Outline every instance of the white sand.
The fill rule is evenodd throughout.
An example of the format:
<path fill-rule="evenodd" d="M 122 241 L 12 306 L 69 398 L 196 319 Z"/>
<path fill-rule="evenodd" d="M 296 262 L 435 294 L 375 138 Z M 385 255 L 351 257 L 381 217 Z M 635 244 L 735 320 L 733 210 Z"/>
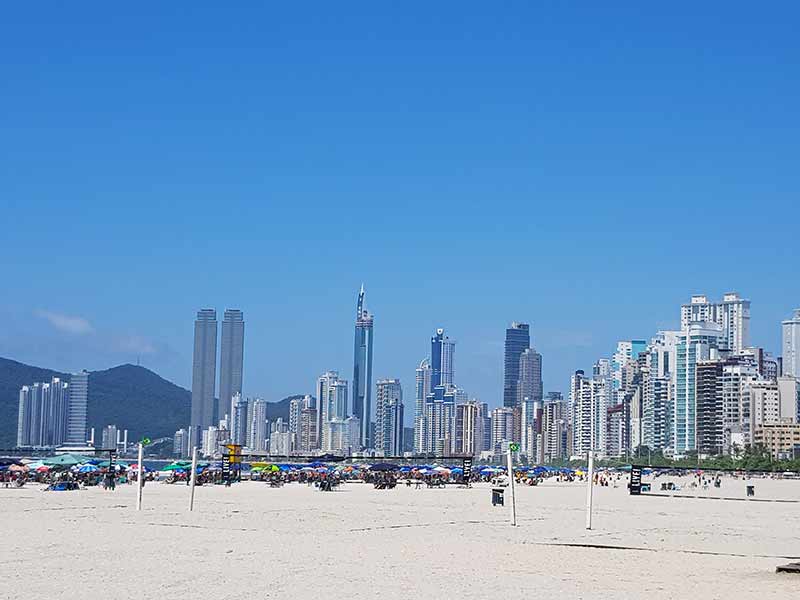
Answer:
<path fill-rule="evenodd" d="M 800 504 L 628 496 L 625 488 L 595 488 L 594 531 L 584 530 L 585 484 L 546 483 L 538 487 L 518 487 L 518 528 L 510 527 L 508 507 L 491 507 L 489 487 L 379 491 L 362 484 L 348 484 L 335 493 L 324 493 L 296 484 L 273 490 L 263 484 L 246 482 L 232 487 L 197 488 L 195 513 L 188 513 L 188 487 L 149 483 L 144 490 L 144 511 L 135 512 L 135 486 L 121 486 L 113 493 L 93 489 L 77 492 L 43 492 L 35 485 L 18 490 L 0 489 L 3 540 L 0 549 L 0 598 L 103 598 L 107 599 L 236 598 L 482 598 L 669 598 L 798 598 L 800 575 L 774 574 L 774 567 L 800 555 Z M 800 499 L 800 482 L 755 480 L 757 498 Z M 697 494 L 744 496 L 745 482 L 725 480 L 722 489 Z M 638 548 L 633 550 L 558 546 L 585 543 Z M 142 574 L 141 591 L 134 590 L 136 572 Z M 107 574 L 118 575 L 113 584 Z"/>

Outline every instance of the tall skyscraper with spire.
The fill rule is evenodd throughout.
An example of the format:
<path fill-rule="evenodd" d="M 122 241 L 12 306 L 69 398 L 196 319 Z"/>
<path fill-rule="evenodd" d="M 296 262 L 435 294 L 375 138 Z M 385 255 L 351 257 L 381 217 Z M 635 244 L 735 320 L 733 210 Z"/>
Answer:
<path fill-rule="evenodd" d="M 221 331 L 221 346 L 219 392 L 219 413 L 216 420 L 221 420 L 227 413 L 232 420 L 236 395 L 242 395 L 243 368 L 244 326 L 243 314 L 241 310 L 233 309 L 226 309 L 224 315 Z"/>
<path fill-rule="evenodd" d="M 450 386 L 454 385 L 454 362 L 455 342 L 451 341 L 444 333 L 444 329 L 438 328 L 435 334 L 431 339 L 431 391 L 438 386 Z"/>
<path fill-rule="evenodd" d="M 364 307 L 365 293 L 363 283 L 358 295 L 355 328 L 354 351 L 354 366 L 352 404 L 352 413 L 359 419 L 360 427 L 360 443 L 363 448 L 371 448 L 370 427 L 372 420 L 372 395 L 371 390 L 373 350 L 373 326 L 374 318 Z"/>
<path fill-rule="evenodd" d="M 203 309 L 198 312 L 194 327 L 194 341 L 191 408 L 190 419 L 190 446 L 199 446 L 201 442 L 201 431 L 216 423 L 215 415 L 214 400 L 216 384 L 216 366 L 217 326 L 216 309 Z"/>

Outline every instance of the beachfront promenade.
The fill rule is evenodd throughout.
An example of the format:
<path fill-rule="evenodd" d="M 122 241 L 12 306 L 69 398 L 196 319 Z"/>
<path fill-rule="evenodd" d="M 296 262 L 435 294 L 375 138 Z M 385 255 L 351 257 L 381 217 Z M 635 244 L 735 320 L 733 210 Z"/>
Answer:
<path fill-rule="evenodd" d="M 797 597 L 800 576 L 774 573 L 775 566 L 800 555 L 800 503 L 783 503 L 628 496 L 625 487 L 594 487 L 594 530 L 584 530 L 585 484 L 547 481 L 537 487 L 517 487 L 518 527 L 510 527 L 507 507 L 491 507 L 489 487 L 430 489 L 399 488 L 383 491 L 353 482 L 330 494 L 297 483 L 278 488 L 255 482 L 197 488 L 194 513 L 188 513 L 188 487 L 150 483 L 144 489 L 144 511 L 134 511 L 136 487 L 122 485 L 114 493 L 95 488 L 74 492 L 42 492 L 39 486 L 0 490 L 4 536 L 0 549 L 0 598 L 102 598 L 106 599 L 231 598 L 492 598 L 668 598 L 783 599 Z M 754 480 L 757 499 L 775 498 L 800 501 L 800 481 Z M 745 481 L 725 479 L 721 490 L 697 491 L 699 496 L 745 496 Z"/>

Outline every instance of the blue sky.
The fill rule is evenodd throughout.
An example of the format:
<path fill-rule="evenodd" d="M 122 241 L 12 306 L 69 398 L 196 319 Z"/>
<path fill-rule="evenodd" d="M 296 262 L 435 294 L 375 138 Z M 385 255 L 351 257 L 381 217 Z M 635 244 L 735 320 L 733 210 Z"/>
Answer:
<path fill-rule="evenodd" d="M 505 326 L 513 320 L 530 321 L 535 346 L 543 353 L 546 390 L 566 390 L 570 373 L 610 354 L 617 339 L 644 338 L 678 323 L 679 305 L 693 294 L 738 291 L 753 301 L 752 341 L 778 353 L 780 323 L 800 301 L 798 236 L 800 47 L 796 30 L 800 9 L 793 3 L 677 3 L 673 5 L 448 2 L 318 3 L 224 7 L 217 3 L 121 6 L 90 2 L 5 6 L 0 24 L 0 275 L 0 355 L 57 369 L 99 369 L 137 360 L 184 387 L 190 384 L 193 317 L 201 307 L 241 307 L 246 315 L 245 393 L 273 399 L 311 391 L 318 372 L 336 368 L 351 378 L 353 318 L 358 287 L 365 282 L 368 306 L 376 315 L 375 377 L 400 377 L 412 402 L 414 366 L 427 354 L 432 329 L 442 325 L 456 341 L 456 380 L 469 394 L 495 405 L 502 399 L 502 345 Z"/>

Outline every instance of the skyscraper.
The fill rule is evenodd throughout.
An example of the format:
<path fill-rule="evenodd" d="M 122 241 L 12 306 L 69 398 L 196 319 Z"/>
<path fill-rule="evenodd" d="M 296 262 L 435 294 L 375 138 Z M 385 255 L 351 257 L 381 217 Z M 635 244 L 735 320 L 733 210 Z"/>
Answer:
<path fill-rule="evenodd" d="M 382 379 L 377 382 L 376 409 L 375 450 L 383 452 L 384 456 L 400 456 L 402 452 L 403 407 L 401 383 L 399 379 Z"/>
<path fill-rule="evenodd" d="M 242 393 L 244 333 L 243 311 L 235 309 L 226 309 L 221 329 L 221 346 L 219 392 L 219 409 L 216 419 L 222 419 L 224 414 L 233 415 L 234 401 L 234 395 Z"/>
<path fill-rule="evenodd" d="M 364 307 L 364 288 L 362 284 L 358 297 L 355 327 L 354 352 L 353 401 L 353 414 L 359 418 L 360 436 L 360 443 L 363 448 L 368 448 L 372 446 L 369 433 L 372 416 L 371 383 L 372 379 L 373 339 L 373 324 L 374 318 Z"/>
<path fill-rule="evenodd" d="M 60 445 L 66 440 L 67 432 L 69 400 L 69 385 L 58 378 L 53 378 L 50 383 L 35 383 L 29 386 L 22 386 L 19 395 L 18 428 L 17 433 L 17 447 L 52 447 Z"/>
<path fill-rule="evenodd" d="M 416 370 L 415 385 L 415 402 L 414 425 L 414 452 L 418 453 L 422 453 L 424 444 L 425 434 L 425 403 L 428 396 L 432 390 L 431 386 L 432 372 L 430 362 L 426 357 L 420 364 Z"/>
<path fill-rule="evenodd" d="M 800 379 L 800 309 L 795 309 L 792 318 L 782 321 L 782 347 L 783 369 L 783 375 L 794 377 Z"/>
<path fill-rule="evenodd" d="M 266 449 L 266 444 L 268 437 L 267 406 L 267 402 L 262 399 L 255 399 L 249 408 L 248 413 L 250 421 L 248 447 L 252 450 L 261 451 Z"/>
<path fill-rule="evenodd" d="M 330 412 L 329 395 L 329 391 L 334 381 L 338 380 L 340 374 L 336 371 L 327 371 L 318 378 L 316 386 L 316 401 L 315 405 L 317 410 L 315 415 L 317 420 L 316 427 L 318 448 L 324 448 L 325 437 L 327 432 L 326 424 L 336 415 Z"/>
<path fill-rule="evenodd" d="M 518 388 L 520 377 L 520 357 L 523 352 L 530 347 L 529 324 L 513 322 L 506 331 L 504 365 L 504 384 L 503 407 L 515 407 L 520 405 L 521 399 L 518 393 Z"/>
<path fill-rule="evenodd" d="M 510 407 L 502 407 L 493 409 L 491 413 L 492 435 L 492 442 L 493 452 L 498 453 L 505 452 L 507 443 L 512 441 L 514 425 L 514 410 Z"/>
<path fill-rule="evenodd" d="M 215 309 L 203 309 L 198 312 L 194 327 L 194 340 L 191 411 L 190 418 L 190 446 L 201 445 L 200 432 L 217 422 L 214 403 L 216 374 L 217 322 Z M 227 399 L 225 406 L 229 404 L 232 399 Z"/>
<path fill-rule="evenodd" d="M 716 351 L 724 341 L 723 326 L 710 322 L 693 322 L 678 334 L 676 350 L 675 385 L 675 401 L 673 406 L 672 431 L 671 437 L 676 455 L 685 456 L 687 452 L 696 450 L 696 414 L 697 406 L 696 371 L 698 361 L 714 358 L 712 351 Z"/>
<path fill-rule="evenodd" d="M 526 398 L 532 401 L 543 401 L 542 364 L 542 355 L 532 348 L 527 348 L 519 355 L 519 379 L 517 385 L 517 406 L 521 406 L 522 403 Z"/>
<path fill-rule="evenodd" d="M 455 342 L 451 341 L 444 333 L 444 329 L 438 328 L 435 334 L 431 339 L 431 390 L 441 385 L 446 386 L 450 386 L 454 385 L 454 362 Z"/>
<path fill-rule="evenodd" d="M 89 372 L 84 370 L 71 376 L 69 387 L 69 401 L 67 417 L 67 425 L 66 444 L 70 445 L 83 446 L 87 444 L 88 389 L 89 391 Z"/>
<path fill-rule="evenodd" d="M 231 425 L 231 436 L 233 444 L 247 445 L 248 417 L 248 404 L 247 400 L 241 397 L 241 393 L 234 394 L 232 414 L 230 419 Z"/>
<path fill-rule="evenodd" d="M 692 322 L 710 322 L 722 326 L 722 334 L 719 347 L 738 353 L 750 345 L 749 339 L 750 309 L 751 304 L 750 300 L 742 299 L 735 291 L 723 295 L 723 301 L 718 303 L 709 302 L 705 295 L 695 295 L 691 297 L 690 303 L 681 306 L 681 330 L 686 330 Z"/>

